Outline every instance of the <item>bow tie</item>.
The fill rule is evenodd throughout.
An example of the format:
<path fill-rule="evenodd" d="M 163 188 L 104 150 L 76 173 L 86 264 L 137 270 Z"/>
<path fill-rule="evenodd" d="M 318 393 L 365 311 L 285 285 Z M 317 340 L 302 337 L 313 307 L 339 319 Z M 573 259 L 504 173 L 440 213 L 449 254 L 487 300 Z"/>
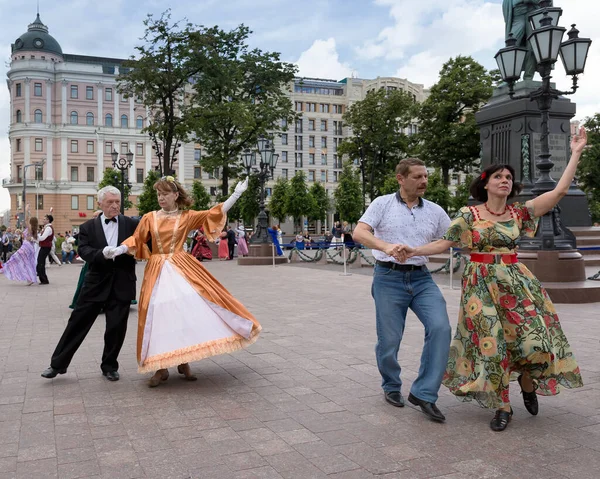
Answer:
<path fill-rule="evenodd" d="M 106 218 L 104 219 L 105 223 L 106 224 L 110 224 L 108 223 L 113 222 L 117 223 L 117 218 L 115 217 L 111 218 Z"/>

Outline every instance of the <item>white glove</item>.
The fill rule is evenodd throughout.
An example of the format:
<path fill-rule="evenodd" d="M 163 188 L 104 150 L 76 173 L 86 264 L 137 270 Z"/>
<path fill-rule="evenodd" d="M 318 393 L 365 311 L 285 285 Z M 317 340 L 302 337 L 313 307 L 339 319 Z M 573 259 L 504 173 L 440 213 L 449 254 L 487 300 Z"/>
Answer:
<path fill-rule="evenodd" d="M 248 178 L 246 178 L 244 182 L 238 183 L 235 188 L 234 193 L 223 203 L 222 210 L 225 213 L 231 209 L 231 208 L 243 193 L 247 190 L 248 186 Z"/>
<path fill-rule="evenodd" d="M 114 250 L 113 259 L 118 256 L 124 254 L 128 252 L 128 247 L 125 245 L 121 245 L 121 246 L 114 248 Z"/>
<path fill-rule="evenodd" d="M 113 259 L 115 255 L 115 252 L 116 248 L 108 246 L 103 249 L 103 254 L 106 259 Z"/>

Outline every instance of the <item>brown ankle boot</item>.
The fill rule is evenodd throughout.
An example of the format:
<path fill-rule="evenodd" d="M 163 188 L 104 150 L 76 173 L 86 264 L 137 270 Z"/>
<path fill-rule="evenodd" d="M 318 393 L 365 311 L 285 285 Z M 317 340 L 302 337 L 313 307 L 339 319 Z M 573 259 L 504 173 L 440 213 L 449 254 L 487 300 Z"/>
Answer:
<path fill-rule="evenodd" d="M 190 367 L 188 363 L 184 363 L 184 364 L 179 365 L 177 369 L 180 374 L 184 375 L 184 378 L 189 381 L 193 381 L 198 380 L 196 376 L 192 374 Z"/>
<path fill-rule="evenodd" d="M 148 387 L 152 388 L 158 386 L 169 378 L 169 373 L 168 369 L 159 369 L 150 379 L 148 383 Z"/>

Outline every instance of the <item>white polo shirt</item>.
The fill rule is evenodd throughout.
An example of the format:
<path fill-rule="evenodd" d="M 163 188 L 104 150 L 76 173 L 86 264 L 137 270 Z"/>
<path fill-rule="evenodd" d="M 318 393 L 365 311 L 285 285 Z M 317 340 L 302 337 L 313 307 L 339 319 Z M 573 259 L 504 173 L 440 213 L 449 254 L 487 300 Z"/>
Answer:
<path fill-rule="evenodd" d="M 410 208 L 402 199 L 399 192 L 378 197 L 372 202 L 359 221 L 368 225 L 373 229 L 375 238 L 394 244 L 405 244 L 412 247 L 422 246 L 441 238 L 450 226 L 451 220 L 444 210 L 438 205 L 430 201 L 420 198 L 418 204 Z M 376 260 L 397 262 L 394 258 L 378 250 L 373 250 L 373 255 Z M 423 256 L 415 256 L 407 260 L 406 264 L 423 265 L 428 262 L 428 258 Z"/>

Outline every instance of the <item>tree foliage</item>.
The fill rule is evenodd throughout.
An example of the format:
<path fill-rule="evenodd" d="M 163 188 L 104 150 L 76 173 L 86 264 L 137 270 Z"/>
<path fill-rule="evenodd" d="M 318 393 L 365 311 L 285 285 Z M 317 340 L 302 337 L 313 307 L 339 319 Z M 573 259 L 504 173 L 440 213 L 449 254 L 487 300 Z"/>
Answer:
<path fill-rule="evenodd" d="M 121 171 L 113 168 L 109 168 L 104 171 L 103 177 L 101 181 L 98 185 L 98 190 L 106 186 L 114 186 L 121 191 L 121 181 L 123 174 Z M 127 209 L 132 207 L 133 203 L 129 200 L 129 196 L 131 192 L 131 186 L 128 182 L 126 177 L 125 179 L 124 186 L 124 208 Z"/>
<path fill-rule="evenodd" d="M 242 195 L 238 201 L 240 210 L 240 217 L 242 218 L 245 225 L 253 225 L 255 219 L 258 215 L 260 211 L 260 183 L 257 175 L 250 175 L 249 180 L 248 188 Z"/>
<path fill-rule="evenodd" d="M 582 189 L 587 195 L 589 200 L 589 206 L 593 222 L 600 222 L 600 114 L 598 113 L 591 117 L 586 118 L 584 125 L 587 131 L 588 137 L 588 145 L 585 149 L 580 161 L 579 170 L 579 182 Z"/>
<path fill-rule="evenodd" d="M 467 206 L 470 195 L 470 186 L 473 180 L 474 179 L 472 175 L 467 175 L 464 181 L 456 188 L 455 195 L 451 199 L 450 212 L 455 213 L 461 208 Z"/>
<path fill-rule="evenodd" d="M 124 63 L 118 79 L 118 91 L 140 100 L 150 113 L 150 117 L 145 119 L 145 127 L 143 131 L 153 133 L 162 142 L 163 152 L 163 162 L 160 166 L 160 175 L 172 174 L 174 157 L 179 143 L 187 141 L 191 130 L 190 119 L 187 106 L 184 101 L 185 89 L 191 79 L 204 71 L 206 63 L 205 47 L 208 40 L 202 28 L 189 23 L 182 25 L 178 22 L 172 23 L 169 9 L 157 19 L 150 14 L 144 22 L 145 32 L 142 38 L 144 44 L 135 47 L 137 54 Z"/>
<path fill-rule="evenodd" d="M 449 170 L 466 171 L 479 160 L 480 150 L 479 129 L 476 124 L 475 114 L 492 95 L 492 78 L 485 68 L 470 57 L 459 56 L 445 63 L 440 72 L 439 81 L 431 89 L 430 95 L 420 108 L 419 117 L 420 122 L 418 138 L 420 147 L 419 157 L 430 166 L 441 169 L 444 184 L 449 185 Z"/>
<path fill-rule="evenodd" d="M 192 185 L 192 190 L 191 194 L 193 201 L 192 209 L 200 211 L 210 209 L 211 198 L 205 187 L 201 181 L 195 180 Z"/>
<path fill-rule="evenodd" d="M 271 217 L 277 219 L 279 223 L 283 223 L 288 215 L 286 208 L 289 187 L 289 183 L 286 178 L 280 177 L 276 182 L 274 186 L 272 195 L 269 201 L 269 205 L 268 206 Z"/>
<path fill-rule="evenodd" d="M 206 52 L 207 66 L 193 86 L 192 98 L 194 130 L 206 153 L 200 161 L 206 170 L 220 168 L 222 175 L 222 193 L 227 192 L 230 178 L 236 178 L 241 169 L 240 155 L 247 147 L 254 150 L 258 137 L 280 129 L 282 118 L 291 123 L 295 117 L 289 96 L 290 86 L 297 70 L 295 65 L 281 61 L 279 53 L 250 49 L 247 43 L 250 32 L 248 27 L 241 25 L 229 32 L 215 27 L 206 30 L 206 34 L 210 39 Z"/>
<path fill-rule="evenodd" d="M 334 193 L 335 205 L 337 211 L 341 219 L 350 223 L 355 223 L 360 219 L 363 209 L 362 189 L 358 172 L 349 160 L 344 165 L 339 180 L 338 186 Z"/>
<path fill-rule="evenodd" d="M 330 201 L 325 188 L 320 182 L 316 182 L 310 187 L 309 192 L 311 199 L 312 210 L 307 215 L 309 219 L 320 221 L 324 221 L 330 208 Z"/>
<path fill-rule="evenodd" d="M 160 173 L 154 170 L 150 170 L 146 176 L 141 193 L 138 197 L 138 210 L 140 215 L 143 215 L 152 211 L 156 211 L 160 209 L 156 192 L 153 188 L 154 184 L 160 179 Z"/>
<path fill-rule="evenodd" d="M 434 173 L 429 175 L 428 180 L 428 184 L 426 193 L 424 197 L 429 200 L 437 204 L 448 213 L 451 202 L 451 195 L 446 185 L 445 185 L 440 171 L 437 168 Z"/>
<path fill-rule="evenodd" d="M 359 159 L 362 179 L 371 201 L 381 194 L 381 190 L 386 180 L 393 171 L 399 160 L 407 156 L 411 144 L 409 136 L 405 133 L 405 129 L 411 125 L 416 115 L 417 107 L 412 94 L 398 90 L 388 91 L 381 89 L 367 93 L 366 98 L 351 105 L 343 116 L 344 123 L 351 129 L 352 136 L 344 140 L 338 148 L 338 154 L 343 155 L 352 160 Z"/>
<path fill-rule="evenodd" d="M 298 170 L 294 176 L 290 179 L 288 194 L 286 200 L 286 213 L 294 218 L 294 224 L 296 231 L 300 231 L 302 229 L 301 224 L 301 218 L 308 215 L 313 210 L 312 199 L 309 192 L 306 180 L 306 175 L 302 170 Z"/>

